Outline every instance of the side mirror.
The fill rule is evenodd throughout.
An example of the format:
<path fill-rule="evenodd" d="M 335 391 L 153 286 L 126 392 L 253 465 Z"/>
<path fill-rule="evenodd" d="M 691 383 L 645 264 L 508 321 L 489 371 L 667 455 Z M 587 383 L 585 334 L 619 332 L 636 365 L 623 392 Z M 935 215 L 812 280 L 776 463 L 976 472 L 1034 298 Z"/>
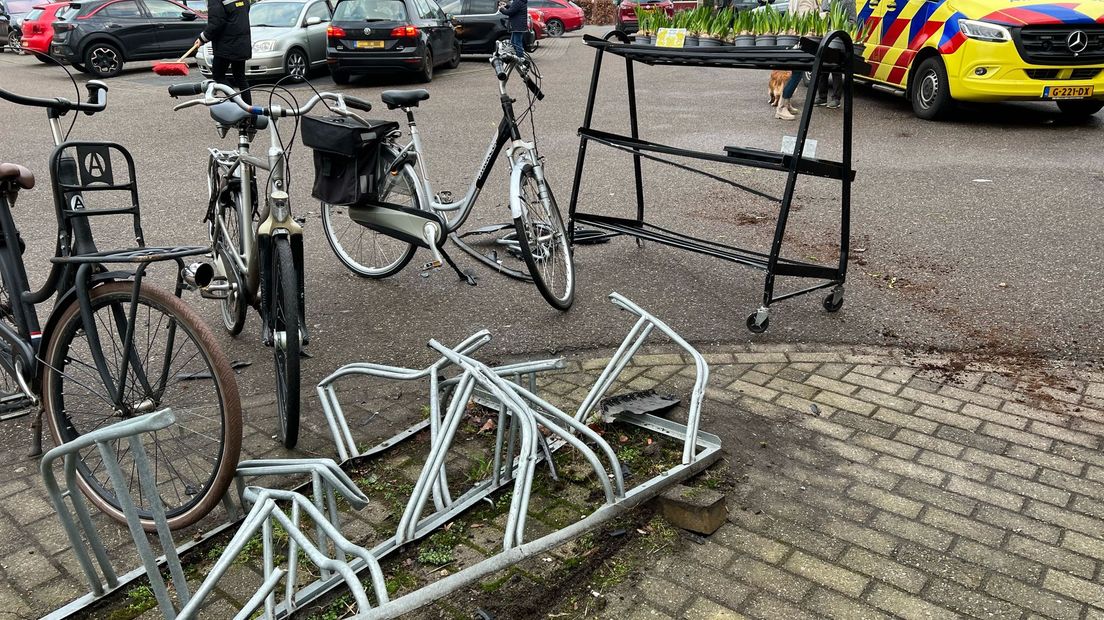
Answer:
<path fill-rule="evenodd" d="M 197 13 L 190 11 L 183 11 L 181 14 L 181 19 L 184 21 L 193 21 L 197 19 Z"/>
<path fill-rule="evenodd" d="M 4 14 L 0 14 L 0 23 L 2 23 L 6 24 L 10 23 L 10 18 L 8 15 Z"/>
<path fill-rule="evenodd" d="M 322 19 L 316 16 L 310 16 L 305 21 L 304 27 L 314 26 L 322 23 Z"/>

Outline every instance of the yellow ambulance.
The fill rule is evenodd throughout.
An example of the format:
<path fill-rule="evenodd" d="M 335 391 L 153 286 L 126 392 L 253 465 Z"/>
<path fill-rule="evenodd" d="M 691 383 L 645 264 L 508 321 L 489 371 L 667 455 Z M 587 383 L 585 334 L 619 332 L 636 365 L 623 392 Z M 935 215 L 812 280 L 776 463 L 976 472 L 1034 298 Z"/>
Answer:
<path fill-rule="evenodd" d="M 1067 116 L 1085 118 L 1104 108 L 1104 1 L 1074 2 L 1041 2 L 1037 0 L 857 0 L 858 17 L 865 27 L 863 54 L 872 69 L 865 78 L 880 86 L 904 93 L 910 99 L 916 116 L 930 120 L 945 117 L 957 101 L 1053 100 Z"/>

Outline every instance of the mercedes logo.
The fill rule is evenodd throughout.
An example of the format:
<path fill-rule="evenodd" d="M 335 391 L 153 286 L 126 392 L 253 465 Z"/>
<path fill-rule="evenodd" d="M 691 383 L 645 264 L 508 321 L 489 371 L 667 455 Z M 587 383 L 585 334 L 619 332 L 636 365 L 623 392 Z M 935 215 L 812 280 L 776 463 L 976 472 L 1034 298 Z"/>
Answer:
<path fill-rule="evenodd" d="M 372 29 L 367 27 L 363 29 L 363 31 L 364 35 L 369 36 L 372 34 Z M 1084 32 L 1080 34 L 1084 35 Z"/>
<path fill-rule="evenodd" d="M 1068 35 L 1066 43 L 1067 42 L 1068 49 L 1075 54 L 1078 54 L 1084 51 L 1088 45 L 1088 36 L 1083 30 L 1075 30 Z"/>

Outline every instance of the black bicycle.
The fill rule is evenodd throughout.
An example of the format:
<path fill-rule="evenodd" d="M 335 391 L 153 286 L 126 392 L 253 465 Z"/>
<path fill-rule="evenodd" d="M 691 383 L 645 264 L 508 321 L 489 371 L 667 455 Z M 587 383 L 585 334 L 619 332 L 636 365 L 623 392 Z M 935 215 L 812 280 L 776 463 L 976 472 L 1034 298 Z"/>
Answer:
<path fill-rule="evenodd" d="M 171 406 L 177 423 L 143 438 L 171 529 L 193 524 L 217 506 L 231 483 L 239 457 L 242 431 L 240 400 L 231 365 L 202 320 L 181 299 L 183 258 L 207 253 L 206 247 L 146 247 L 142 230 L 133 157 L 122 146 L 109 142 L 68 141 L 60 119 L 70 113 L 94 114 L 105 110 L 107 88 L 101 81 L 87 83 L 87 102 L 20 96 L 0 89 L 0 98 L 19 105 L 45 108 L 56 147 L 50 159 L 51 183 L 57 223 L 57 243 L 47 281 L 38 291 L 31 290 L 23 257 L 24 246 L 11 211 L 19 194 L 36 186 L 33 174 L 21 165 L 0 164 L 0 367 L 10 380 L 0 386 L 8 410 L 19 405 L 39 405 L 33 425 L 32 454 L 41 454 L 41 417 L 45 411 L 52 438 L 59 444 L 120 420 Z M 95 505 L 120 522 L 126 521 L 98 450 L 91 448 L 81 453 L 79 486 Z M 128 249 L 100 251 L 94 241 L 91 228 L 129 215 L 136 246 Z M 153 527 L 126 442 L 119 442 L 111 456 L 120 463 L 147 530 Z M 176 264 L 176 286 L 173 294 L 143 282 L 150 266 L 167 261 Z M 43 328 L 34 307 L 56 295 L 51 312 Z"/>

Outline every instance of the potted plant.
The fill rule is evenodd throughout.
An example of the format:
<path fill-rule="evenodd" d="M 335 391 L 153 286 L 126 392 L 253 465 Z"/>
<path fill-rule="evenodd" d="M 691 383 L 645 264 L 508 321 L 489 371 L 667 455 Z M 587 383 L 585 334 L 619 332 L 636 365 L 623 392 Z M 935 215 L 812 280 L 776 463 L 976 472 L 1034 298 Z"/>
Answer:
<path fill-rule="evenodd" d="M 645 10 L 638 4 L 634 9 L 637 19 L 638 28 L 637 32 L 634 36 L 634 44 L 646 45 L 650 43 L 648 41 L 649 35 L 649 22 L 650 12 Z"/>
<path fill-rule="evenodd" d="M 784 47 L 791 48 L 797 45 L 799 41 L 799 37 L 797 31 L 797 23 L 804 17 L 787 13 L 780 16 L 781 17 L 778 30 L 778 34 L 776 38 L 776 44 Z"/>
<path fill-rule="evenodd" d="M 700 45 L 705 46 L 721 46 L 732 30 L 733 17 L 731 8 L 726 7 L 712 16 L 708 26 L 708 36 L 704 37 L 700 40 Z"/>
<path fill-rule="evenodd" d="M 826 33 L 841 31 L 849 33 L 851 31 L 852 25 L 848 16 L 840 5 L 833 3 L 832 7 L 827 16 L 828 23 L 827 24 Z M 845 48 L 844 42 L 841 39 L 837 38 L 828 43 L 830 47 L 841 50 Z"/>
<path fill-rule="evenodd" d="M 652 12 L 651 19 L 651 29 L 649 39 L 649 45 L 656 45 L 659 31 L 665 29 L 672 27 L 672 18 L 664 13 L 661 8 Z"/>
<path fill-rule="evenodd" d="M 764 10 L 754 11 L 756 24 L 755 29 L 756 34 L 755 41 L 755 47 L 771 47 L 776 45 L 777 34 L 776 22 L 780 14 L 768 5 Z"/>
<path fill-rule="evenodd" d="M 687 30 L 683 43 L 684 47 L 694 47 L 699 45 L 698 34 L 694 25 L 697 19 L 698 9 L 684 10 L 676 13 L 673 22 L 674 27 Z"/>
<path fill-rule="evenodd" d="M 754 22 L 756 14 L 751 11 L 745 10 L 737 12 L 734 25 L 735 36 L 733 38 L 733 45 L 736 47 L 754 47 L 755 43 Z"/>

